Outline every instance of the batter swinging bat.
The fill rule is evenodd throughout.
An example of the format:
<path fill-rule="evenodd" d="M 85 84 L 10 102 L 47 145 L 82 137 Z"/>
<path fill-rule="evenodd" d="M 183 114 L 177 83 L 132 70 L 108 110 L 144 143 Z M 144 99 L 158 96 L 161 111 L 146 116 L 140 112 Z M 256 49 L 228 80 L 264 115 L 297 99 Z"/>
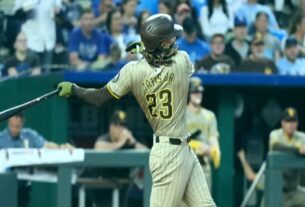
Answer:
<path fill-rule="evenodd" d="M 0 113 L 0 122 L 5 120 L 24 110 L 33 106 L 34 105 L 44 101 L 51 97 L 52 97 L 57 94 L 58 94 L 59 90 L 60 89 L 57 89 L 53 91 L 45 94 L 40 97 L 34 99 L 30 101 L 25 103 L 8 109 L 1 112 Z"/>

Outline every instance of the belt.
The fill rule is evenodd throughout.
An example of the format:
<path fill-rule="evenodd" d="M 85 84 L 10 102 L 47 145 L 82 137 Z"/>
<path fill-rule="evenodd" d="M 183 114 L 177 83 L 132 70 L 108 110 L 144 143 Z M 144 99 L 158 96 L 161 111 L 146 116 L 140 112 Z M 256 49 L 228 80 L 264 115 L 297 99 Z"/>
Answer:
<path fill-rule="evenodd" d="M 170 144 L 175 145 L 179 145 L 183 143 L 184 141 L 182 139 L 178 138 L 173 138 L 165 136 L 155 136 L 155 143 L 159 143 L 164 140 L 164 141 L 168 141 Z M 189 136 L 186 140 L 186 142 L 187 144 L 190 140 Z"/>

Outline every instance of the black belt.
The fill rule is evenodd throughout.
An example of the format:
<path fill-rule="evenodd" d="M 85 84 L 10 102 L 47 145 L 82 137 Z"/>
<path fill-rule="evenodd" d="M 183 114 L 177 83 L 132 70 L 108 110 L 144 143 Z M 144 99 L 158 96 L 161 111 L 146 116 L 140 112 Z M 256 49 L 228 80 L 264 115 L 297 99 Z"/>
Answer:
<path fill-rule="evenodd" d="M 182 142 L 182 140 L 177 138 L 169 138 L 169 143 L 173 145 L 180 145 Z M 158 143 L 160 142 L 160 140 L 159 136 L 156 136 L 156 138 L 155 142 Z M 190 138 L 187 138 L 187 144 L 190 140 Z"/>

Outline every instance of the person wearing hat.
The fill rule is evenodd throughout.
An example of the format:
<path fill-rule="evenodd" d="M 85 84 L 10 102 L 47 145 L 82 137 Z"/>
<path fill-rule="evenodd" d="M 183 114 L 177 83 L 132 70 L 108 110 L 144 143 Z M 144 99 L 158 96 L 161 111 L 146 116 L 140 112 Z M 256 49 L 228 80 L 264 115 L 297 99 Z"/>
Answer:
<path fill-rule="evenodd" d="M 253 30 L 255 31 L 248 32 L 252 35 L 256 33 L 260 33 L 261 34 L 265 44 L 264 45 L 264 57 L 265 57 L 271 60 L 277 61 L 280 57 L 280 42 L 270 31 L 268 27 L 269 17 L 267 13 L 263 11 L 261 11 L 256 14 Z"/>
<path fill-rule="evenodd" d="M 211 54 L 203 58 L 196 62 L 195 66 L 196 70 L 197 70 L 201 72 L 222 73 L 228 73 L 232 71 L 236 70 L 236 65 L 234 61 L 228 55 L 224 54 L 225 46 L 225 39 L 224 35 L 219 33 L 220 34 L 214 34 L 211 39 L 210 44 L 211 50 Z"/>
<path fill-rule="evenodd" d="M 295 37 L 291 36 L 286 39 L 284 45 L 284 57 L 281 58 L 277 63 L 278 73 L 282 75 L 305 75 L 305 58 L 299 57 L 299 49 L 297 40 Z"/>
<path fill-rule="evenodd" d="M 131 132 L 126 126 L 127 122 L 126 118 L 126 113 L 121 110 L 117 110 L 119 111 L 115 111 L 111 119 L 109 127 L 109 132 L 99 137 L 98 138 L 95 143 L 94 148 L 94 149 L 99 150 L 104 150 L 104 149 L 108 150 L 112 150 L 128 148 L 146 148 L 146 147 L 135 139 Z"/>
<path fill-rule="evenodd" d="M 298 114 L 295 108 L 289 107 L 284 110 L 282 115 L 281 124 L 281 128 L 273 130 L 270 134 L 269 141 L 269 151 L 283 151 L 293 153 L 297 153 L 305 156 L 305 133 L 297 130 L 298 124 Z M 283 187 L 283 198 L 284 206 L 292 206 L 305 207 L 305 191 L 299 188 L 300 171 L 296 170 L 288 170 L 283 173 L 284 184 Z"/>
<path fill-rule="evenodd" d="M 98 151 L 111 150 L 136 149 L 142 149 L 147 148 L 135 139 L 131 131 L 127 127 L 127 117 L 126 113 L 122 110 L 116 110 L 113 114 L 110 120 L 109 131 L 106 133 L 98 137 L 94 145 L 94 149 Z M 101 177 L 105 179 L 115 179 L 119 178 L 128 179 L 132 178 L 134 182 L 130 184 L 129 188 L 133 188 L 132 189 L 142 193 L 142 189 L 141 184 L 138 185 L 136 181 L 138 175 L 134 174 L 140 170 L 137 168 L 132 169 L 128 168 L 103 168 L 102 169 L 98 169 L 90 173 L 96 176 Z M 92 196 L 93 202 L 98 206 L 111 206 L 111 191 L 105 189 L 100 190 L 96 190 L 92 192 Z M 140 206 L 133 203 L 135 202 L 137 203 L 140 202 L 141 204 L 141 200 L 133 198 L 135 197 L 131 192 L 127 193 L 126 188 L 122 188 L 120 195 L 120 205 L 123 205 L 125 199 L 130 205 L 135 207 Z M 129 198 L 126 200 L 126 196 Z M 132 173 L 134 176 L 131 176 Z"/>
<path fill-rule="evenodd" d="M 225 53 L 226 54 L 230 56 L 235 62 L 238 67 L 241 61 L 241 60 L 246 58 L 249 53 L 250 48 L 250 44 L 246 39 L 248 31 L 247 26 L 246 18 L 242 16 L 238 15 L 240 16 L 235 16 L 234 21 L 234 37 L 226 44 Z"/>
<path fill-rule="evenodd" d="M 191 134 L 191 140 L 190 145 L 196 153 L 204 171 L 210 191 L 212 187 L 211 176 L 211 171 L 210 160 L 212 160 L 216 169 L 220 166 L 220 151 L 218 139 L 219 137 L 219 133 L 217 127 L 217 122 L 215 114 L 211 111 L 201 106 L 203 94 L 204 89 L 202 85 L 201 79 L 197 77 L 192 77 L 190 81 L 189 95 L 189 99 L 187 107 L 186 116 L 187 129 Z"/>
<path fill-rule="evenodd" d="M 177 43 L 180 49 L 188 53 L 190 58 L 191 62 L 194 63 L 199 60 L 210 54 L 210 49 L 209 45 L 205 42 L 199 39 L 197 35 L 196 25 L 194 19 L 191 17 L 186 17 L 183 22 L 182 27 L 183 25 L 183 33 L 182 37 L 178 39 Z"/>
<path fill-rule="evenodd" d="M 276 68 L 275 63 L 271 60 L 264 57 L 264 41 L 263 37 L 260 33 L 256 33 L 253 37 L 251 41 L 250 48 L 250 54 L 246 59 L 242 60 L 239 66 L 238 71 L 239 72 L 255 73 L 272 74 L 277 72 Z"/>

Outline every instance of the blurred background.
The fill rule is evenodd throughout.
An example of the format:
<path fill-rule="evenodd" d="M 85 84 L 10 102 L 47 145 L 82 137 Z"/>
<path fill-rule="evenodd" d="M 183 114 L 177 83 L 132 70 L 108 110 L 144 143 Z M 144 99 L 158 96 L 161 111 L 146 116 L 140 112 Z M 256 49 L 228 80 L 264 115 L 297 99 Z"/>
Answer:
<path fill-rule="evenodd" d="M 194 75 L 200 78 L 204 87 L 202 106 L 214 112 L 216 116 L 219 133 L 219 140 L 222 158 L 220 168 L 216 169 L 212 166 L 212 194 L 218 206 L 234 207 L 240 205 L 251 182 L 245 174 L 238 152 L 243 149 L 252 169 L 257 172 L 267 155 L 270 131 L 281 127 L 282 113 L 288 107 L 294 107 L 298 113 L 298 130 L 305 131 L 304 87 L 305 63 L 305 0 L 119 0 L 0 0 L 0 110 L 22 103 L 54 89 L 58 83 L 64 80 L 74 82 L 81 86 L 100 88 L 115 76 L 126 63 L 140 59 L 140 54 L 131 54 L 125 51 L 128 43 L 140 40 L 141 23 L 152 14 L 163 13 L 171 15 L 175 22 L 183 26 L 184 32 L 177 40 L 178 48 L 187 52 L 196 70 Z M 133 96 L 129 94 L 120 101 L 112 101 L 99 108 L 89 105 L 78 99 L 72 98 L 65 100 L 54 98 L 23 112 L 25 119 L 24 126 L 34 129 L 49 141 L 62 144 L 68 142 L 78 148 L 93 149 L 99 136 L 108 131 L 114 112 L 120 109 L 126 113 L 126 125 L 136 139 L 148 148 L 152 146 L 152 130 Z M 55 198 L 56 192 L 55 186 L 51 184 L 32 183 L 30 206 L 35 207 L 41 206 L 50 207 L 56 206 Z M 259 206 L 262 193 L 259 189 L 257 194 L 252 198 L 248 206 Z M 89 195 L 87 206 L 94 206 Z M 6 128 L 7 123 L 0 123 L 1 130 Z"/>

